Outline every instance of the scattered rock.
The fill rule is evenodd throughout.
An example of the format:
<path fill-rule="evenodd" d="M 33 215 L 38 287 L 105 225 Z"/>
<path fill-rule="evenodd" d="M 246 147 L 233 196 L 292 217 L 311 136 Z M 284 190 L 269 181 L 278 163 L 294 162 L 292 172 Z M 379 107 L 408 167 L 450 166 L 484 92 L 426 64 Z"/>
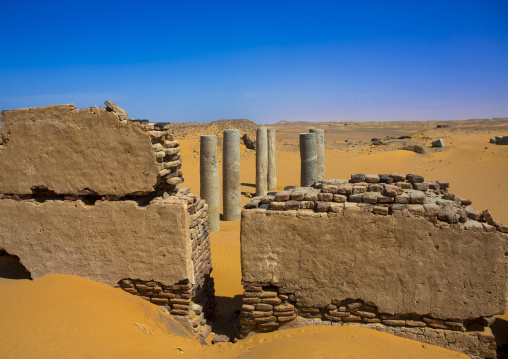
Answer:
<path fill-rule="evenodd" d="M 437 125 L 436 128 L 450 128 L 450 125 Z"/>
<path fill-rule="evenodd" d="M 230 338 L 228 336 L 221 334 L 217 335 L 212 339 L 212 344 L 221 343 L 226 343 L 230 342 Z"/>
<path fill-rule="evenodd" d="M 248 134 L 245 133 L 242 137 L 242 140 L 247 149 L 255 150 L 256 149 L 256 145 L 254 141 L 253 141 L 249 138 Z"/>
<path fill-rule="evenodd" d="M 495 139 L 495 143 L 498 145 L 508 145 L 508 136 L 496 136 Z"/>
<path fill-rule="evenodd" d="M 103 103 L 106 105 L 107 110 L 116 114 L 120 120 L 126 120 L 128 115 L 128 112 L 120 107 L 114 103 L 107 100 Z"/>
<path fill-rule="evenodd" d="M 444 143 L 443 139 L 439 139 L 432 142 L 432 147 L 444 147 Z"/>
<path fill-rule="evenodd" d="M 427 151 L 424 147 L 417 145 L 406 145 L 400 148 L 402 150 L 412 151 L 419 154 L 426 154 L 427 152 Z"/>

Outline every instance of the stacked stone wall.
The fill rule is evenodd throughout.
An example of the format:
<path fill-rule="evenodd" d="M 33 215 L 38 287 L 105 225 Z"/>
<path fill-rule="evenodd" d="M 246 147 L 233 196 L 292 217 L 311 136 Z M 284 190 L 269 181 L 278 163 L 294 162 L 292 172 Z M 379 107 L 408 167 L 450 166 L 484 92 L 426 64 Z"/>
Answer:
<path fill-rule="evenodd" d="M 481 212 L 471 207 L 471 201 L 456 196 L 448 191 L 449 184 L 436 181 L 425 181 L 422 176 L 393 173 L 389 175 L 353 174 L 351 180 L 321 180 L 311 187 L 291 187 L 272 195 L 253 198 L 242 213 L 241 245 L 244 292 L 242 310 L 240 314 L 240 335 L 305 325 L 359 325 L 441 346 L 479 357 L 495 357 L 496 345 L 489 327 L 496 314 L 504 312 L 506 305 L 506 256 L 508 227 L 493 219 L 489 211 Z"/>

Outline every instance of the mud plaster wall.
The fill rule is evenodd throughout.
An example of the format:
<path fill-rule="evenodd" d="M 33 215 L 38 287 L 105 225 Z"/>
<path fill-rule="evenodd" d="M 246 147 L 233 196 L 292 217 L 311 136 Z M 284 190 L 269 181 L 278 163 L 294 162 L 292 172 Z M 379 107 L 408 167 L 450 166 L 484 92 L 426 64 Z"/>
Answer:
<path fill-rule="evenodd" d="M 466 231 L 449 228 L 441 229 L 421 218 L 382 216 L 364 212 L 344 211 L 342 215 L 318 213 L 308 216 L 296 216 L 297 211 L 282 212 L 257 210 L 243 210 L 241 233 L 242 272 L 244 284 L 257 283 L 264 285 L 271 284 L 295 295 L 297 305 L 307 307 L 324 307 L 334 298 L 358 298 L 376 305 L 380 312 L 395 314 L 411 313 L 442 318 L 466 319 L 493 315 L 504 311 L 506 306 L 506 276 L 505 241 L 499 232 Z"/>
<path fill-rule="evenodd" d="M 138 192 L 150 192 L 157 183 L 158 170 L 149 135 L 136 122 L 119 120 L 118 116 L 105 108 L 95 107 L 77 110 L 74 105 L 56 105 L 36 108 L 2 111 L 2 130 L 4 141 L 4 148 L 0 153 L 0 194 L 32 194 L 32 187 L 43 186 L 58 194 L 78 194 L 86 188 L 100 195 L 109 195 L 122 196 Z"/>
<path fill-rule="evenodd" d="M 194 279 L 189 232 L 190 216 L 185 203 L 169 202 L 161 199 L 153 200 L 148 206 L 139 206 L 135 201 L 97 201 L 95 205 L 87 206 L 81 201 L 58 201 L 48 200 L 43 203 L 2 199 L 0 203 L 0 248 L 18 256 L 34 278 L 53 273 L 60 273 L 76 275 L 98 281 L 110 285 L 116 285 L 121 278 L 142 278 L 171 284 L 186 279 L 193 283 Z"/>

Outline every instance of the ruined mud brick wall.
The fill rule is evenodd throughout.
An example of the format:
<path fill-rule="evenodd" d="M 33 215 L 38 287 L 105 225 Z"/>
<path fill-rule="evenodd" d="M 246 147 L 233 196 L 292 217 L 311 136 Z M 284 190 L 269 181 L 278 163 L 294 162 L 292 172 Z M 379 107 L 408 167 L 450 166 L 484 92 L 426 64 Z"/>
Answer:
<path fill-rule="evenodd" d="M 160 187 L 173 186 L 182 182 L 182 174 L 178 170 L 181 164 L 178 141 L 174 141 L 170 133 L 149 123 L 143 124 L 136 121 L 122 120 L 116 113 L 100 107 L 85 108 L 78 111 L 74 105 L 57 105 L 44 107 L 3 111 L 1 116 L 4 146 L 0 159 L 0 194 L 28 195 L 43 189 L 57 194 L 74 195 L 86 195 L 90 194 L 116 196 L 136 195 L 149 193 Z"/>
<path fill-rule="evenodd" d="M 481 357 L 495 357 L 495 342 L 489 328 L 494 315 L 505 312 L 507 268 L 506 257 L 508 227 L 494 220 L 488 211 L 480 212 L 470 206 L 472 202 L 449 193 L 447 183 L 425 181 L 422 176 L 393 173 L 389 175 L 353 175 L 351 180 L 325 180 L 307 188 L 291 187 L 274 195 L 253 198 L 242 213 L 241 236 L 242 271 L 244 290 L 243 307 L 240 315 L 241 335 L 303 325 L 307 322 L 334 325 L 361 325 Z"/>
<path fill-rule="evenodd" d="M 175 140 L 166 125 L 127 119 L 127 112 L 106 101 L 107 108 L 95 107 L 77 110 L 73 104 L 3 111 L 1 119 L 3 126 L 4 148 L 0 153 L 0 248 L 17 257 L 34 278 L 53 273 L 73 274 L 115 286 L 168 309 L 172 314 L 186 316 L 198 331 L 212 314 L 215 303 L 209 241 L 207 204 L 187 188 L 177 186 L 183 182 L 179 142 Z"/>

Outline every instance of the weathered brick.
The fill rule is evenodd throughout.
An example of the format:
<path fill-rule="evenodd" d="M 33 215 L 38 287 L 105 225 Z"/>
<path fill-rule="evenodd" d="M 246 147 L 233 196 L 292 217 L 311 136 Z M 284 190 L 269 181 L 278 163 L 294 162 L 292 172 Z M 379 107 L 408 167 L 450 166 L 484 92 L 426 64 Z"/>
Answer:
<path fill-rule="evenodd" d="M 286 208 L 286 202 L 278 202 L 272 201 L 269 206 L 271 210 L 285 210 Z"/>
<path fill-rule="evenodd" d="M 368 187 L 368 191 L 370 192 L 374 192 L 383 193 L 385 185 L 380 183 L 370 183 Z"/>
<path fill-rule="evenodd" d="M 277 312 L 281 312 L 292 311 L 294 310 L 294 306 L 290 304 L 285 304 L 287 305 L 278 305 L 274 307 L 274 311 Z"/>
<path fill-rule="evenodd" d="M 406 320 L 406 326 L 413 327 L 424 327 L 428 325 L 425 322 L 416 320 Z"/>
<path fill-rule="evenodd" d="M 341 184 L 343 185 L 339 185 L 338 188 L 337 192 L 338 194 L 347 195 L 351 195 L 353 190 L 353 186 L 350 184 Z"/>
<path fill-rule="evenodd" d="M 425 191 L 429 189 L 429 185 L 427 183 L 423 182 L 421 183 L 414 183 L 413 185 L 414 190 Z"/>
<path fill-rule="evenodd" d="M 417 183 L 421 183 L 424 182 L 424 177 L 417 175 L 412 174 L 408 174 L 406 177 L 406 178 L 409 182 L 413 184 Z"/>
<path fill-rule="evenodd" d="M 366 192 L 367 192 L 368 186 L 367 184 L 362 184 L 358 183 L 353 185 L 352 194 L 362 194 Z"/>
<path fill-rule="evenodd" d="M 260 317 L 254 318 L 255 322 L 258 323 L 265 323 L 275 321 L 278 319 L 274 316 L 269 316 L 267 317 Z"/>
<path fill-rule="evenodd" d="M 192 301 L 189 299 L 173 298 L 171 299 L 170 300 L 171 304 L 187 304 L 187 305 Z"/>
<path fill-rule="evenodd" d="M 406 174 L 405 174 L 398 172 L 392 172 L 391 176 L 394 181 L 397 182 L 402 182 L 406 180 Z"/>
<path fill-rule="evenodd" d="M 367 311 L 358 310 L 353 313 L 353 314 L 357 315 L 363 318 L 375 318 L 377 316 L 376 313 Z"/>
<path fill-rule="evenodd" d="M 278 202 L 284 202 L 289 200 L 291 195 L 291 192 L 287 191 L 282 191 L 275 194 L 275 201 Z"/>
<path fill-rule="evenodd" d="M 257 327 L 259 330 L 266 331 L 274 330 L 278 328 L 280 324 L 276 322 L 272 322 L 274 323 L 267 323 L 259 324 Z"/>
<path fill-rule="evenodd" d="M 273 306 L 269 304 L 263 303 L 259 303 L 255 305 L 256 309 L 256 310 L 261 311 L 271 311 L 273 310 Z"/>
<path fill-rule="evenodd" d="M 374 214 L 383 215 L 388 215 L 389 213 L 389 209 L 388 207 L 374 206 L 373 205 L 372 211 Z"/>
<path fill-rule="evenodd" d="M 305 200 L 305 201 L 298 202 L 300 203 L 300 209 L 314 209 L 315 207 L 315 202 L 313 201 L 309 201 Z"/>
<path fill-rule="evenodd" d="M 324 201 L 328 202 L 333 200 L 333 193 L 325 193 L 323 192 L 318 194 L 318 200 L 320 201 Z"/>
<path fill-rule="evenodd" d="M 288 210 L 298 210 L 300 207 L 300 202 L 295 200 L 290 200 L 286 202 L 285 203 L 285 208 Z"/>
<path fill-rule="evenodd" d="M 365 175 L 363 174 L 352 174 L 351 177 L 351 181 L 352 183 L 365 182 Z"/>
<path fill-rule="evenodd" d="M 408 182 L 398 182 L 394 184 L 396 185 L 394 186 L 400 187 L 402 189 L 410 189 L 412 188 L 412 184 Z"/>
<path fill-rule="evenodd" d="M 243 304 L 241 310 L 244 311 L 254 311 L 255 307 L 254 305 Z"/>
<path fill-rule="evenodd" d="M 293 191 L 295 192 L 291 192 L 291 200 L 301 201 L 304 200 L 305 196 L 305 192 L 297 191 Z"/>
<path fill-rule="evenodd" d="M 277 318 L 279 322 L 286 322 L 296 319 L 296 315 L 295 314 L 291 316 L 278 316 Z"/>
<path fill-rule="evenodd" d="M 416 191 L 410 191 L 409 195 L 410 197 L 410 203 L 415 204 L 423 204 L 425 200 L 425 193 L 420 191 L 418 191 L 414 190 Z"/>
<path fill-rule="evenodd" d="M 268 317 L 273 315 L 273 311 L 255 311 L 251 312 L 252 317 L 257 318 L 264 317 Z"/>
<path fill-rule="evenodd" d="M 327 193 L 336 194 L 338 190 L 338 186 L 334 185 L 323 185 L 322 190 L 322 192 Z"/>
<path fill-rule="evenodd" d="M 317 212 L 327 212 L 330 206 L 329 202 L 317 202 L 316 204 L 316 208 L 315 208 Z"/>
<path fill-rule="evenodd" d="M 246 285 L 245 287 L 244 285 L 244 290 L 250 292 L 260 292 L 262 291 L 262 287 L 260 286 L 254 286 Z"/>
<path fill-rule="evenodd" d="M 265 303 L 273 305 L 278 305 L 282 303 L 281 299 L 277 298 L 263 298 L 262 301 L 262 303 Z"/>
<path fill-rule="evenodd" d="M 361 301 L 353 301 L 348 303 L 347 302 L 346 307 L 350 310 L 351 310 L 359 308 L 363 305 L 363 302 Z"/>
<path fill-rule="evenodd" d="M 168 299 L 166 298 L 161 298 L 153 297 L 149 300 L 153 303 L 159 305 L 168 305 Z"/>
<path fill-rule="evenodd" d="M 349 312 L 343 312 L 335 310 L 332 310 L 328 312 L 328 314 L 334 317 L 338 317 L 342 318 L 350 316 L 352 314 Z"/>
<path fill-rule="evenodd" d="M 385 185 L 384 188 L 383 194 L 386 196 L 390 197 L 394 197 L 403 193 L 403 189 L 399 186 L 393 185 Z"/>
<path fill-rule="evenodd" d="M 377 192 L 368 192 L 364 194 L 363 193 L 362 200 L 364 203 L 375 204 L 377 203 L 377 199 L 379 195 Z"/>
<path fill-rule="evenodd" d="M 375 174 L 366 174 L 365 177 L 365 182 L 370 183 L 378 183 L 380 182 L 380 178 L 379 175 Z"/>
<path fill-rule="evenodd" d="M 176 309 L 172 309 L 170 312 L 170 314 L 175 315 L 182 315 L 184 316 L 188 314 L 188 311 Z"/>
<path fill-rule="evenodd" d="M 261 293 L 263 292 L 249 292 L 247 291 L 243 293 L 243 296 L 246 298 L 261 297 Z"/>

